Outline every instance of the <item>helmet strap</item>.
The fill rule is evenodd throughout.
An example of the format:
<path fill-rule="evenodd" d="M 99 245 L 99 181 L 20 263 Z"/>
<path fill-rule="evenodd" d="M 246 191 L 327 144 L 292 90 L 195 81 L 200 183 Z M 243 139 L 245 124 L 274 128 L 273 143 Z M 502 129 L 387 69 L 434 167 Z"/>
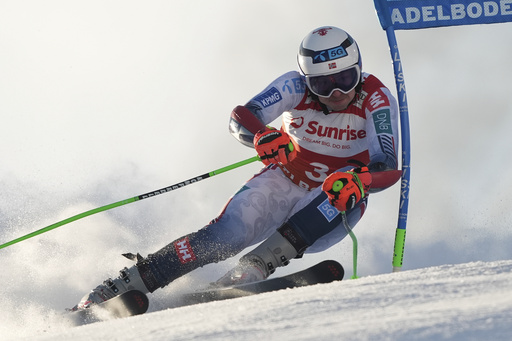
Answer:
<path fill-rule="evenodd" d="M 319 101 L 318 102 L 320 105 L 324 114 L 327 115 L 331 114 L 330 113 L 330 112 L 326 105 Z"/>
<path fill-rule="evenodd" d="M 326 105 L 319 101 L 319 96 L 315 94 L 311 91 L 308 88 L 309 95 L 313 101 L 316 101 L 320 106 L 322 110 L 322 111 L 325 115 L 329 115 L 330 113 L 330 112 Z"/>
<path fill-rule="evenodd" d="M 361 79 L 355 89 L 356 93 L 354 98 L 351 104 L 353 103 L 360 98 L 363 86 L 364 86 L 364 82 L 361 76 Z"/>

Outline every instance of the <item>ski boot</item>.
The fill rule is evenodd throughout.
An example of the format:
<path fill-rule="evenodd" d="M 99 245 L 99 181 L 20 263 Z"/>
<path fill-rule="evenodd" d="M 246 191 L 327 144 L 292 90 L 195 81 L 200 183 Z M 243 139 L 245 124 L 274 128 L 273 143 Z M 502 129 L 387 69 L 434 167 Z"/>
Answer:
<path fill-rule="evenodd" d="M 274 272 L 277 267 L 285 266 L 289 264 L 290 259 L 301 257 L 307 246 L 297 234 L 293 231 L 289 225 L 285 224 L 272 235 L 253 250 L 241 258 L 238 265 L 212 285 L 214 287 L 230 286 L 265 280 Z"/>
<path fill-rule="evenodd" d="M 129 268 L 125 268 L 120 271 L 120 276 L 114 279 L 109 278 L 95 288 L 89 293 L 84 296 L 79 303 L 68 311 L 75 311 L 89 308 L 92 304 L 98 304 L 108 300 L 120 294 L 130 290 L 138 290 L 144 293 L 148 293 L 149 291 L 142 279 L 137 266 L 133 266 Z"/>
<path fill-rule="evenodd" d="M 240 259 L 240 261 L 238 265 L 229 271 L 217 281 L 211 284 L 210 288 L 217 288 L 226 287 L 265 280 L 269 275 L 260 257 L 249 254 Z"/>

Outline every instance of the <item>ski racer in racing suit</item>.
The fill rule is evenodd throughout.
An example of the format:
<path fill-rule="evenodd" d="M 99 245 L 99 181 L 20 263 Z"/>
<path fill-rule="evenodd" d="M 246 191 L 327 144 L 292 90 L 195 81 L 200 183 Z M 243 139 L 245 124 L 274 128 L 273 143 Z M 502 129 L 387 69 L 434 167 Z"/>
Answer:
<path fill-rule="evenodd" d="M 303 40 L 298 55 L 299 72 L 291 70 L 275 80 L 245 105 L 237 107 L 232 111 L 229 128 L 231 133 L 242 143 L 255 148 L 265 167 L 245 184 L 228 202 L 219 216 L 199 231 L 181 237 L 145 258 L 137 254 L 135 266 L 121 270 L 119 278 L 106 280 L 86 295 L 72 310 L 85 309 L 93 304 L 102 302 L 130 289 L 152 292 L 197 268 L 235 256 L 251 245 L 261 244 L 241 258 L 237 266 L 217 281 L 217 285 L 231 285 L 266 279 L 277 267 L 285 265 L 293 258 L 299 258 L 306 252 L 320 252 L 341 241 L 348 234 L 344 224 L 354 227 L 365 212 L 369 193 L 376 192 L 390 186 L 398 180 L 400 173 L 397 169 L 398 125 L 398 111 L 396 102 L 390 92 L 375 76 L 362 72 L 361 56 L 356 42 L 347 32 L 335 27 L 321 27 L 310 32 Z M 265 126 L 281 116 L 282 128 L 276 129 Z"/>

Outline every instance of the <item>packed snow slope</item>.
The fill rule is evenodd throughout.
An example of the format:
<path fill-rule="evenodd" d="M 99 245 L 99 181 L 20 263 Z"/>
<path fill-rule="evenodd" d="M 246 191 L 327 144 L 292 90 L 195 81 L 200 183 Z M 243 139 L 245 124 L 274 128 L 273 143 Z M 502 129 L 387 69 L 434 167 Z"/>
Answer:
<path fill-rule="evenodd" d="M 120 255 L 129 251 L 147 256 L 187 233 L 195 232 L 217 216 L 224 205 L 263 164 L 254 163 L 176 191 L 88 217 L 0 251 L 0 341 L 18 339 L 157 340 L 202 339 L 366 339 L 371 340 L 510 339 L 510 261 L 512 257 L 512 175 L 512 102 L 510 98 L 512 23 L 397 32 L 409 102 L 412 153 L 411 186 L 403 273 L 389 274 L 399 207 L 400 183 L 371 197 L 368 211 L 354 230 L 359 241 L 359 279 L 233 301 L 168 310 L 174 293 L 196 280 L 198 286 L 221 276 L 242 256 L 201 269 L 152 295 L 152 310 L 158 311 L 136 318 L 72 328 L 61 322 L 63 309 L 75 305 L 86 292 L 131 263 Z M 386 35 L 379 24 L 372 1 L 336 0 L 294 0 L 104 1 L 25 0 L 0 2 L 0 127 L 2 164 L 0 168 L 0 244 L 80 213 L 176 183 L 254 156 L 254 151 L 237 142 L 228 132 L 228 119 L 232 109 L 250 99 L 281 74 L 297 68 L 296 53 L 302 39 L 313 28 L 331 24 L 348 30 L 363 51 L 363 70 L 378 76 L 396 95 L 394 75 Z M 351 242 L 348 238 L 321 254 L 309 254 L 275 273 L 302 269 L 324 259 L 339 260 L 351 274 Z"/>
<path fill-rule="evenodd" d="M 151 312 L 144 315 L 123 319 L 113 320 L 77 327 L 60 327 L 56 331 L 51 324 L 46 331 L 28 339 L 35 340 L 197 340 L 394 340 L 510 340 L 512 336 L 512 260 L 489 262 L 477 262 L 455 265 L 447 265 L 361 278 L 303 288 L 291 289 L 243 298 Z"/>

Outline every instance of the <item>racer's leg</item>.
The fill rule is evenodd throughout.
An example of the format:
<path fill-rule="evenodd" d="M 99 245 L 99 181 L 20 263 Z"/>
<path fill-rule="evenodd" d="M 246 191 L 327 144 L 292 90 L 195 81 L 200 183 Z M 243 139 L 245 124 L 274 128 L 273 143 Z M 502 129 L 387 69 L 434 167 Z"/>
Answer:
<path fill-rule="evenodd" d="M 152 292 L 159 288 L 167 285 L 174 280 L 195 269 L 210 263 L 219 262 L 235 255 L 247 247 L 260 242 L 273 233 L 285 220 L 294 206 L 308 192 L 294 184 L 282 174 L 281 170 L 275 167 L 268 167 L 247 182 L 229 201 L 220 215 L 209 224 L 200 230 L 177 239 L 146 258 L 140 258 L 135 266 L 124 270 L 133 280 L 126 286 L 126 279 L 121 276 L 113 280 L 108 280 L 101 284 L 81 300 L 82 305 L 101 302 L 111 298 L 126 290 L 137 289 L 146 292 Z M 114 284 L 113 288 L 107 284 Z"/>
<path fill-rule="evenodd" d="M 216 282 L 220 285 L 228 285 L 239 284 L 267 278 L 277 267 L 287 265 L 291 259 L 302 256 L 306 249 L 311 248 L 313 252 L 323 250 L 338 242 L 346 236 L 347 232 L 343 222 L 341 213 L 329 204 L 327 195 L 318 187 L 299 201 L 288 220 L 271 236 L 252 251 L 242 257 L 238 265 Z M 346 212 L 346 220 L 350 227 L 355 226 L 364 213 L 367 203 L 366 197 L 352 209 Z"/>

